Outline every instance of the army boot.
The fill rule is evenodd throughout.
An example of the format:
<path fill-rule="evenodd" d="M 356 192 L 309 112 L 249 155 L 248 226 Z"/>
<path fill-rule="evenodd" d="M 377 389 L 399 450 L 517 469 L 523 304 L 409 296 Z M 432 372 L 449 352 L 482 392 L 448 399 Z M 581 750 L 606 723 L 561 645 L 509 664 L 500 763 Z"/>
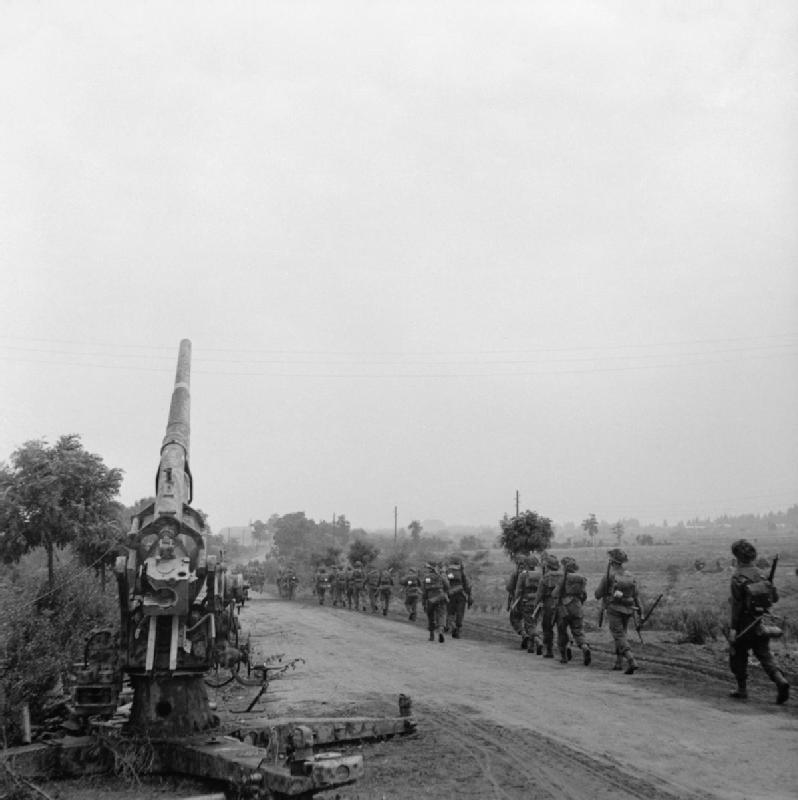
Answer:
<path fill-rule="evenodd" d="M 536 636 L 532 635 L 534 636 L 527 638 L 527 645 L 526 649 L 529 654 L 536 652 L 537 648 L 539 644 Z"/>
<path fill-rule="evenodd" d="M 612 668 L 615 672 L 621 670 L 623 666 L 622 659 L 620 652 L 616 650 L 616 659 L 614 664 Z"/>
<path fill-rule="evenodd" d="M 747 689 L 746 679 L 738 679 L 737 684 L 737 689 L 733 690 L 729 695 L 731 698 L 744 700 L 748 698 Z"/>
<path fill-rule="evenodd" d="M 777 704 L 784 704 L 789 698 L 790 685 L 780 670 L 776 670 L 773 675 L 773 680 L 777 687 Z"/>
<path fill-rule="evenodd" d="M 429 641 L 434 641 L 434 633 L 433 631 L 429 631 Z"/>
<path fill-rule="evenodd" d="M 624 672 L 628 675 L 633 674 L 637 668 L 637 664 L 631 652 L 627 657 L 627 667 Z"/>
<path fill-rule="evenodd" d="M 572 659 L 572 648 L 568 645 L 565 650 L 566 659 L 569 661 Z"/>
<path fill-rule="evenodd" d="M 553 658 L 554 656 L 553 651 L 553 647 L 551 644 L 547 644 L 549 645 L 546 645 L 546 649 L 544 654 L 544 658 Z"/>
<path fill-rule="evenodd" d="M 443 643 L 445 642 L 445 638 L 443 633 L 442 632 L 438 634 L 438 641 L 439 643 Z"/>
<path fill-rule="evenodd" d="M 530 638 L 524 635 L 521 639 L 520 649 L 524 650 L 528 650 L 530 642 Z"/>
<path fill-rule="evenodd" d="M 565 649 L 561 649 L 560 652 L 560 663 L 563 664 L 567 664 L 569 660 Z"/>
<path fill-rule="evenodd" d="M 452 638 L 457 639 L 461 638 L 460 637 L 460 629 L 458 628 L 454 628 L 452 632 Z"/>
<path fill-rule="evenodd" d="M 583 662 L 585 666 L 589 666 L 591 662 L 592 657 L 590 649 L 588 644 L 582 645 L 583 657 Z"/>

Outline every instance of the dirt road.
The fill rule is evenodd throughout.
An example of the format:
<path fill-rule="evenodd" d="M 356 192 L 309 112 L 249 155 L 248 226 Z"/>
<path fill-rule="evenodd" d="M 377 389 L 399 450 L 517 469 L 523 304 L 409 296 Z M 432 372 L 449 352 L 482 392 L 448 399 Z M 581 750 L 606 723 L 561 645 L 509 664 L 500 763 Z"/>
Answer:
<path fill-rule="evenodd" d="M 672 798 L 772 799 L 798 797 L 798 717 L 795 698 L 786 706 L 775 706 L 770 685 L 758 675 L 756 696 L 743 705 L 726 698 L 728 686 L 714 681 L 682 684 L 681 679 L 643 669 L 632 677 L 608 670 L 609 661 L 599 658 L 587 669 L 576 659 L 567 666 L 519 651 L 510 640 L 468 639 L 468 619 L 463 639 L 429 643 L 422 623 L 333 608 L 257 597 L 242 611 L 242 627 L 251 631 L 254 647 L 264 655 L 280 653 L 306 662 L 271 687 L 259 712 L 274 716 L 289 714 L 396 714 L 398 694 L 410 694 L 420 729 L 417 736 L 365 747 L 367 779 L 339 793 L 341 798 L 553 798 L 557 800 L 593 798 L 664 800 Z M 238 689 L 240 706 L 247 698 L 244 690 Z"/>

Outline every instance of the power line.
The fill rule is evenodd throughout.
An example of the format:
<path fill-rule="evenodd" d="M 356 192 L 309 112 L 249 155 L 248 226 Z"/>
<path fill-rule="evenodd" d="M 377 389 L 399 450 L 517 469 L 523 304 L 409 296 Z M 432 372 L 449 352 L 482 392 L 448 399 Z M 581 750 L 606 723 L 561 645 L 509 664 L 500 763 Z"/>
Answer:
<path fill-rule="evenodd" d="M 409 351 L 403 350 L 369 351 L 300 349 L 222 347 L 202 347 L 201 353 L 248 353 L 270 355 L 364 356 L 394 356 L 398 357 L 499 355 L 529 353 L 561 353 L 607 351 L 612 350 L 675 347 L 716 344 L 729 344 L 743 342 L 773 342 L 772 346 L 790 346 L 798 343 L 798 333 L 785 332 L 766 336 L 746 337 L 734 337 L 646 342 L 633 342 L 618 344 L 597 344 L 542 348 L 520 348 L 488 349 L 468 351 L 460 350 L 421 350 Z M 163 358 L 171 358 L 174 350 L 173 345 L 145 345 L 110 342 L 96 342 L 30 337 L 0 336 L 0 341 L 36 342 L 60 345 L 113 349 L 131 349 L 164 352 Z M 111 352 L 107 355 L 130 357 L 125 354 Z M 773 340 L 795 340 L 779 344 Z M 105 353 L 93 353 L 89 355 L 105 355 Z M 752 343 L 751 347 L 763 347 Z"/>

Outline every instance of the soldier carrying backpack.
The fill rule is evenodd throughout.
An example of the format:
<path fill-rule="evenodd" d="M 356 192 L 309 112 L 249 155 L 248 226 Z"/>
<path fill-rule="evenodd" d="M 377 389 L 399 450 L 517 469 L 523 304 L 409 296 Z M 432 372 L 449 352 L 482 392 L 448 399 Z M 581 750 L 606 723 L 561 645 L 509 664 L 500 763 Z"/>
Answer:
<path fill-rule="evenodd" d="M 466 607 L 470 608 L 473 603 L 471 585 L 465 573 L 462 556 L 454 555 L 449 559 L 444 572 L 450 586 L 446 622 L 444 629 L 446 633 L 451 629 L 453 638 L 460 638 Z"/>
<path fill-rule="evenodd" d="M 587 667 L 591 662 L 591 652 L 583 631 L 583 604 L 587 598 L 586 591 L 586 578 L 578 573 L 579 568 L 575 559 L 569 556 L 564 556 L 560 562 L 564 573 L 561 581 L 555 589 L 553 595 L 557 605 L 556 620 L 558 635 L 557 639 L 561 657 L 561 663 L 567 663 L 570 658 L 569 637 L 569 629 L 575 643 L 581 650 L 583 654 L 583 662 Z"/>
<path fill-rule="evenodd" d="M 731 550 L 737 561 L 737 565 L 731 579 L 731 629 L 729 633 L 730 653 L 730 668 L 737 681 L 737 687 L 729 696 L 738 699 L 747 699 L 747 671 L 749 651 L 753 651 L 764 671 L 777 686 L 777 703 L 782 704 L 788 700 L 790 686 L 775 661 L 770 649 L 770 633 L 763 623 L 763 618 L 778 599 L 778 593 L 772 581 L 776 563 L 775 559 L 768 578 L 754 565 L 757 555 L 755 547 L 746 540 L 740 539 L 732 544 Z"/>
<path fill-rule="evenodd" d="M 607 574 L 603 576 L 595 592 L 595 597 L 602 601 L 607 616 L 609 628 L 615 644 L 616 659 L 613 670 L 621 670 L 624 658 L 627 662 L 626 674 L 632 674 L 638 669 L 627 638 L 628 623 L 639 610 L 639 604 L 636 580 L 625 570 L 624 565 L 628 560 L 627 554 L 622 550 L 615 548 L 607 552 L 609 559 Z"/>

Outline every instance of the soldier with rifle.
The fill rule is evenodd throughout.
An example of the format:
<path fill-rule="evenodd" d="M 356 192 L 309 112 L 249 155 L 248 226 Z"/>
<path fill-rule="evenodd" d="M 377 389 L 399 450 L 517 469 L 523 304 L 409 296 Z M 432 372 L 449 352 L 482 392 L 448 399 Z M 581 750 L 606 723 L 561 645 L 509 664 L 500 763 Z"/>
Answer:
<path fill-rule="evenodd" d="M 382 615 L 386 616 L 388 612 L 394 581 L 391 568 L 384 568 L 379 571 L 378 576 L 378 591 L 380 607 L 382 611 Z"/>
<path fill-rule="evenodd" d="M 617 548 L 608 551 L 609 560 L 606 574 L 595 591 L 595 597 L 603 602 L 598 624 L 603 621 L 605 612 L 608 619 L 609 628 L 615 644 L 616 659 L 613 670 L 622 670 L 624 658 L 627 663 L 625 674 L 633 674 L 637 668 L 637 664 L 632 653 L 627 636 L 629 622 L 640 607 L 636 580 L 625 570 L 624 565 L 628 560 L 627 553 Z"/>
<path fill-rule="evenodd" d="M 462 556 L 456 554 L 451 556 L 446 565 L 444 573 L 450 585 L 445 631 L 451 630 L 453 639 L 460 638 L 466 608 L 470 609 L 473 603 L 471 586 L 466 574 Z"/>
<path fill-rule="evenodd" d="M 364 598 L 366 577 L 362 561 L 356 560 L 354 563 L 350 578 L 351 582 L 352 596 L 355 610 L 361 611 L 366 611 Z"/>
<path fill-rule="evenodd" d="M 416 568 L 410 568 L 406 576 L 401 580 L 401 584 L 404 596 L 404 602 L 410 622 L 416 619 L 418 601 L 420 598 L 422 590 L 422 583 Z"/>
<path fill-rule="evenodd" d="M 540 607 L 542 613 L 541 622 L 545 658 L 553 658 L 554 635 L 556 611 L 556 604 L 553 594 L 555 589 L 562 578 L 562 574 L 559 570 L 560 563 L 556 556 L 550 554 L 544 557 L 543 564 L 545 568 L 538 587 L 535 599 L 535 604 Z"/>
<path fill-rule="evenodd" d="M 772 562 L 769 575 L 765 577 L 754 564 L 757 554 L 755 547 L 745 539 L 739 539 L 732 544 L 731 550 L 737 561 L 737 565 L 731 579 L 731 627 L 728 637 L 730 647 L 729 656 L 730 668 L 737 681 L 737 687 L 730 695 L 736 699 L 747 699 L 747 671 L 749 650 L 753 653 L 759 661 L 764 671 L 777 687 L 777 704 L 783 704 L 788 700 L 790 685 L 779 668 L 771 652 L 769 640 L 772 636 L 780 635 L 780 631 L 764 625 L 763 618 L 778 599 L 778 593 L 773 583 L 778 556 Z"/>
<path fill-rule="evenodd" d="M 591 663 L 591 652 L 583 631 L 583 603 L 587 600 L 586 587 L 586 578 L 578 573 L 579 566 L 573 557 L 565 556 L 561 561 L 563 572 L 562 579 L 554 591 L 554 597 L 556 604 L 556 620 L 558 635 L 557 639 L 562 663 L 566 663 L 570 660 L 569 635 L 569 629 L 575 643 L 581 650 L 583 654 L 583 662 L 586 667 Z"/>
<path fill-rule="evenodd" d="M 512 606 L 519 609 L 522 622 L 522 632 L 521 649 L 526 649 L 528 653 L 537 652 L 538 656 L 543 653 L 543 648 L 537 629 L 538 606 L 536 604 L 536 597 L 541 577 L 540 573 L 535 569 L 539 564 L 538 558 L 533 555 L 519 557 L 519 563 L 521 570 L 516 582 L 515 594 Z"/>
<path fill-rule="evenodd" d="M 447 578 L 441 574 L 436 564 L 429 561 L 426 565 L 426 571 L 422 579 L 422 607 L 426 613 L 428 621 L 429 641 L 434 641 L 436 630 L 438 634 L 438 641 L 443 644 L 445 640 L 443 629 L 445 624 L 447 610 L 449 586 Z"/>
<path fill-rule="evenodd" d="M 507 609 L 511 626 L 516 633 L 524 637 L 522 612 L 521 614 L 520 604 L 514 602 L 516 594 L 517 582 L 520 575 L 523 570 L 522 562 L 529 556 L 529 553 L 517 553 L 515 556 L 515 569 L 508 579 L 505 586 L 507 593 Z"/>

